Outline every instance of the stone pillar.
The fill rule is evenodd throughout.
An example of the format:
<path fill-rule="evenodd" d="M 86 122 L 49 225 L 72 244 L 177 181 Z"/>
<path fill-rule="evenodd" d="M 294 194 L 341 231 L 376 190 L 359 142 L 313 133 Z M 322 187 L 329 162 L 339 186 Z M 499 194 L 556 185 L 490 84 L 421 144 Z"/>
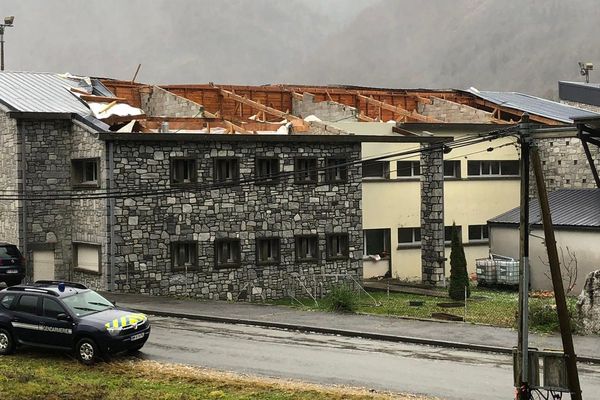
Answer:
<path fill-rule="evenodd" d="M 444 206 L 443 185 L 444 181 L 443 164 L 443 149 L 431 150 L 433 144 L 421 144 L 422 151 L 420 160 L 421 176 L 421 244 L 422 278 L 423 283 L 427 283 L 438 286 L 445 286 L 444 228 Z"/>

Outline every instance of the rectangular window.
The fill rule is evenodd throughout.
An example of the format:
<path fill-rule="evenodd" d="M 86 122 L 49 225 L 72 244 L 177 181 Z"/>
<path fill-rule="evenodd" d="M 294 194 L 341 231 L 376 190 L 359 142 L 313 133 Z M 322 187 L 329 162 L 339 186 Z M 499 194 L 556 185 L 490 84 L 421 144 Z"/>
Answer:
<path fill-rule="evenodd" d="M 326 182 L 331 183 L 344 183 L 348 181 L 348 177 L 347 158 L 327 158 L 326 161 L 326 171 L 325 169 Z"/>
<path fill-rule="evenodd" d="M 80 243 L 73 243 L 74 249 L 75 268 L 83 271 L 96 273 L 100 273 L 100 254 L 101 246 L 97 245 Z"/>
<path fill-rule="evenodd" d="M 86 188 L 95 188 L 99 187 L 98 174 L 99 159 L 95 158 L 90 159 L 77 159 L 71 161 L 72 181 L 73 186 Z"/>
<path fill-rule="evenodd" d="M 256 184 L 273 184 L 279 182 L 280 166 L 280 162 L 279 158 L 275 158 L 271 157 L 270 158 L 262 157 L 256 159 Z"/>
<path fill-rule="evenodd" d="M 445 232 L 444 230 L 445 236 L 445 242 L 446 244 L 450 244 L 452 239 L 452 232 L 453 226 L 445 226 Z M 456 227 L 459 240 L 462 242 L 462 227 L 457 225 Z"/>
<path fill-rule="evenodd" d="M 215 259 L 216 268 L 224 268 L 239 267 L 241 260 L 241 256 L 240 239 L 216 239 L 215 242 Z"/>
<path fill-rule="evenodd" d="M 185 270 L 194 269 L 198 266 L 197 242 L 193 241 L 180 241 L 176 242 L 171 242 L 171 262 L 173 270 Z"/>
<path fill-rule="evenodd" d="M 234 184 L 239 182 L 239 159 L 235 158 L 216 158 L 214 161 L 214 172 L 213 176 L 215 183 L 219 183 Z"/>
<path fill-rule="evenodd" d="M 444 177 L 453 178 L 460 178 L 460 161 L 444 161 Z"/>
<path fill-rule="evenodd" d="M 344 233 L 328 234 L 326 237 L 326 252 L 328 260 L 345 259 L 349 258 L 349 239 L 348 234 Z"/>
<path fill-rule="evenodd" d="M 500 161 L 468 160 L 468 176 L 519 176 L 519 160 L 514 160 Z"/>
<path fill-rule="evenodd" d="M 47 298 L 43 298 L 43 317 L 49 318 L 56 319 L 59 314 L 66 314 L 66 312 L 62 306 L 56 301 L 52 299 Z"/>
<path fill-rule="evenodd" d="M 295 158 L 295 183 L 300 184 L 313 183 L 317 183 L 318 179 L 318 173 L 317 158 Z"/>
<path fill-rule="evenodd" d="M 300 261 L 309 262 L 317 261 L 319 257 L 318 250 L 318 235 L 304 235 L 302 236 L 296 236 L 295 241 L 295 245 L 296 261 Z"/>
<path fill-rule="evenodd" d="M 197 163 L 196 159 L 192 158 L 175 158 L 171 160 L 171 185 L 186 185 L 193 184 L 197 182 Z"/>
<path fill-rule="evenodd" d="M 14 311 L 32 314 L 36 314 L 37 310 L 38 296 L 30 295 L 22 295 L 19 300 L 18 303 L 14 309 Z"/>
<path fill-rule="evenodd" d="M 488 227 L 487 225 L 469 225 L 468 229 L 469 241 L 489 241 Z"/>
<path fill-rule="evenodd" d="M 389 242 L 389 236 L 390 232 L 389 229 L 370 229 L 364 230 L 365 252 L 366 255 L 378 255 L 382 257 L 386 257 L 390 255 Z"/>
<path fill-rule="evenodd" d="M 368 161 L 362 164 L 362 174 L 363 178 L 378 178 L 389 179 L 389 161 Z"/>
<path fill-rule="evenodd" d="M 278 264 L 280 261 L 280 238 L 258 238 L 256 242 L 257 250 L 257 264 L 261 265 L 270 264 Z"/>
<path fill-rule="evenodd" d="M 420 176 L 420 161 L 397 161 L 396 166 L 396 173 L 399 178 L 410 177 L 416 177 Z"/>
<path fill-rule="evenodd" d="M 398 228 L 398 245 L 418 244 L 422 243 L 421 242 L 421 235 L 420 228 L 417 227 L 413 228 Z"/>

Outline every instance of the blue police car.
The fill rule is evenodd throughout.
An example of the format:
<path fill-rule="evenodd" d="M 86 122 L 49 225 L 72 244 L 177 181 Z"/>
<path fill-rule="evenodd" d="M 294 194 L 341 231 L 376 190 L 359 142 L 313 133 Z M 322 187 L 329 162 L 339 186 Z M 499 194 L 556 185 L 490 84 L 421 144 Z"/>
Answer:
<path fill-rule="evenodd" d="M 150 324 L 146 315 L 116 306 L 94 291 L 81 284 L 69 282 L 49 281 L 38 281 L 33 284 L 13 286 L 0 291 L 0 355 L 12 353 L 18 345 L 27 345 L 62 350 L 74 351 L 77 358 L 84 364 L 92 364 L 99 358 L 126 351 L 136 351 L 142 348 L 148 339 L 150 332 Z"/>

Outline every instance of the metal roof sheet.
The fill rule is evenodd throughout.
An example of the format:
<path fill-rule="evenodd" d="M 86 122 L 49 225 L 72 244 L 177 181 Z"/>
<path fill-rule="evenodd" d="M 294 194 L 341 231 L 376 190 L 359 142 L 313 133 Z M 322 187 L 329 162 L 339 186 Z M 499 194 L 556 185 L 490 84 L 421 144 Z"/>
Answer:
<path fill-rule="evenodd" d="M 600 114 L 541 98 L 517 92 L 508 92 L 480 91 L 471 87 L 468 92 L 484 100 L 503 106 L 519 110 L 540 116 L 567 123 L 573 123 L 573 119 L 585 117 L 600 116 Z"/>
<path fill-rule="evenodd" d="M 600 189 L 562 189 L 548 193 L 553 225 L 566 227 L 595 228 L 600 228 Z M 520 208 L 518 207 L 491 219 L 487 222 L 493 223 L 516 225 L 520 224 Z M 536 199 L 531 201 L 529 223 L 533 225 L 541 225 L 541 214 L 538 200 Z"/>
<path fill-rule="evenodd" d="M 81 100 L 70 92 L 71 87 L 81 89 L 77 82 L 56 74 L 31 72 L 0 72 L 0 100 L 15 111 L 26 112 L 53 113 L 74 113 L 84 115 L 88 115 L 92 112 Z"/>

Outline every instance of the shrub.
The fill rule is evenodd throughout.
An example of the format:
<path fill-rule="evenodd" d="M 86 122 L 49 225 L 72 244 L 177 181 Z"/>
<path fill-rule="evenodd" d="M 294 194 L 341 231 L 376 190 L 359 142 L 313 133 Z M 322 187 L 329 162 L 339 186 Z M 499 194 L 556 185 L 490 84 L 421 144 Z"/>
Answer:
<path fill-rule="evenodd" d="M 455 224 L 453 222 L 452 230 L 450 263 L 451 267 L 449 291 L 449 297 L 454 300 L 465 300 L 465 286 L 467 289 L 467 297 L 470 297 L 470 290 L 466 259 L 462 243 L 458 235 L 458 231 Z"/>
<path fill-rule="evenodd" d="M 332 287 L 325 299 L 326 308 L 331 311 L 352 313 L 356 311 L 358 305 L 357 296 L 352 288 L 346 285 L 338 285 L 333 287 Z"/>
<path fill-rule="evenodd" d="M 554 301 L 545 301 L 541 299 L 531 298 L 529 300 L 529 325 L 531 329 L 542 332 L 559 332 L 560 328 L 556 306 Z M 580 330 L 580 325 L 575 306 L 574 304 L 567 302 L 568 310 L 571 322 L 571 330 L 574 334 Z"/>

